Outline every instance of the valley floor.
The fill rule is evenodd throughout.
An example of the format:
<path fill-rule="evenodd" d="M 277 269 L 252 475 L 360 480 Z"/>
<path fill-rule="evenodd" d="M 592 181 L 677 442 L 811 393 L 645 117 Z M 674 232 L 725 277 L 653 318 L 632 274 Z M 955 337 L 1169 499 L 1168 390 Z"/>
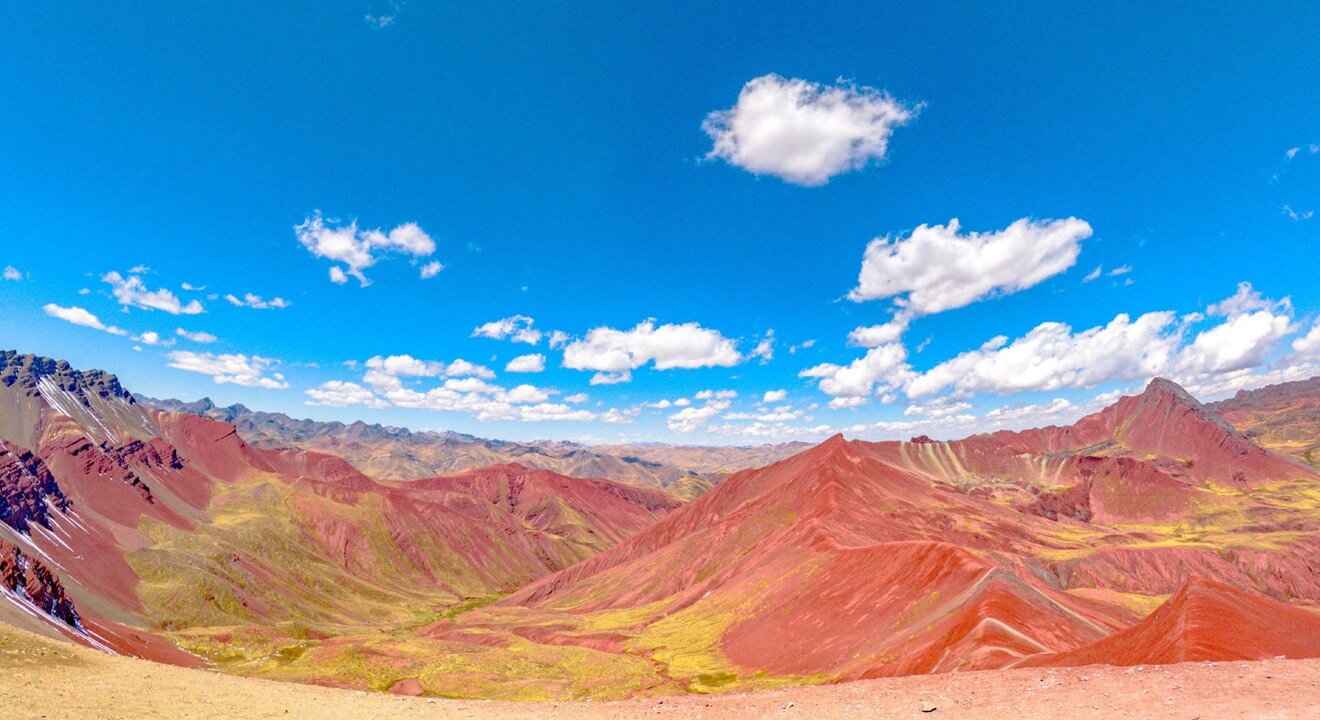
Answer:
<path fill-rule="evenodd" d="M 605 703 L 510 703 L 400 697 L 237 677 L 108 655 L 0 626 L 0 705 L 7 716 L 59 720 L 180 719 L 214 720 L 402 718 L 427 720 L 431 718 L 589 720 L 596 718 L 847 718 L 857 720 L 876 718 L 1169 718 L 1178 720 L 1244 718 L 1287 720 L 1320 718 L 1320 660 L 1273 660 L 1260 662 L 1199 663 L 1131 668 L 1096 666 L 1050 670 L 1006 670 L 922 676 L 721 696 L 687 696 Z"/>

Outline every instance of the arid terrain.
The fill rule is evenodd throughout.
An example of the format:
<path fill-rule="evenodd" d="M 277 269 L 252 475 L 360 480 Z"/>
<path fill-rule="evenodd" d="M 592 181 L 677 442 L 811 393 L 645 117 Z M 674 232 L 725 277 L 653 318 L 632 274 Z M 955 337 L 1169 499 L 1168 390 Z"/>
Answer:
<path fill-rule="evenodd" d="M 548 717 L 604 707 L 613 713 L 728 713 L 758 708 L 830 715 L 836 707 L 905 712 L 925 701 L 974 716 L 1029 709 L 1032 703 L 1092 703 L 1097 716 L 1114 716 L 1109 701 L 1147 717 L 1150 701 L 1177 717 L 1179 697 L 1266 674 L 1314 689 L 1316 665 L 1272 660 L 1320 657 L 1320 577 L 1312 567 L 1320 547 L 1320 475 L 1303 454 L 1280 452 L 1253 442 L 1251 431 L 1268 425 L 1269 437 L 1305 437 L 1313 385 L 1239 395 L 1230 408 L 1246 433 L 1167 379 L 1069 425 L 941 441 L 864 442 L 837 436 L 767 465 L 739 470 L 689 501 L 651 483 L 567 475 L 510 462 L 412 480 L 374 479 L 335 454 L 273 443 L 257 448 L 208 407 L 159 411 L 143 406 L 107 372 L 78 370 L 53 359 L 7 353 L 0 360 L 0 496 L 4 501 L 0 539 L 0 619 L 24 629 L 106 651 L 209 672 L 151 666 L 9 638 L 11 659 L 65 658 L 81 664 L 75 674 L 149 679 L 150 692 L 107 678 L 108 698 L 80 700 L 107 711 L 150 695 L 164 682 L 238 684 L 198 700 L 251 692 L 254 705 L 307 693 L 291 712 L 304 712 L 321 702 L 454 713 L 502 708 Z M 68 663 L 24 663 L 22 673 L 67 672 Z M 1225 713 L 1269 708 L 1253 688 L 1250 706 L 1223 705 Z M 440 700 L 540 702 L 532 707 L 465 704 Z M 373 692 L 377 697 L 311 689 L 307 685 Z M 32 679 L 46 693 L 69 683 Z M 382 429 L 356 428 L 361 444 Z M 427 697 L 405 702 L 383 694 Z"/>
<path fill-rule="evenodd" d="M 1003 670 L 908 677 L 715 696 L 685 696 L 612 702 L 514 703 L 395 696 L 237 677 L 111 656 L 0 626 L 0 704 L 29 711 L 28 717 L 50 720 L 258 720 L 264 718 L 353 719 L 588 720 L 596 718 L 801 718 L 951 718 L 989 720 L 1030 717 L 1091 719 L 1138 718 L 1154 720 L 1233 719 L 1306 720 L 1320 716 L 1320 660 L 1269 660 L 1246 663 L 1197 663 L 1123 668 L 1102 666 L 1040 670 Z"/>

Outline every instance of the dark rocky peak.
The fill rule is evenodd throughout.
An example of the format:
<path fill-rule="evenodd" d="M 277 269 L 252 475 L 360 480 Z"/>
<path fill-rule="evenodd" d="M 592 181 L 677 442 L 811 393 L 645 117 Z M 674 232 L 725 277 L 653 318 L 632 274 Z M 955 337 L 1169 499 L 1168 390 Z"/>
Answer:
<path fill-rule="evenodd" d="M 136 404 L 134 396 L 123 388 L 115 375 L 99 370 L 80 371 L 73 368 L 67 361 L 29 354 L 20 354 L 15 351 L 0 351 L 0 387 L 18 387 L 29 396 L 34 397 L 40 394 L 38 387 L 44 378 L 56 387 L 73 395 L 86 404 L 89 397 L 118 398 L 130 404 Z"/>

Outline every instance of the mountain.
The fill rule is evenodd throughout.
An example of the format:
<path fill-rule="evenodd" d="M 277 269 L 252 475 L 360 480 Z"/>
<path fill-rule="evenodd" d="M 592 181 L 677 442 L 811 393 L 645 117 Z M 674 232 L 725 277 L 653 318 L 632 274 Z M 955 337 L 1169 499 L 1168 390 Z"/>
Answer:
<path fill-rule="evenodd" d="M 532 455 L 556 444 L 514 444 L 368 425 L 315 423 L 205 403 L 146 406 L 105 372 L 81 372 L 51 359 L 2 353 L 0 371 L 0 621 L 115 652 L 246 675 L 343 687 L 500 699 L 615 698 L 682 691 L 705 692 L 973 669 L 1317 655 L 1315 609 L 1320 607 L 1320 472 L 1268 448 L 1166 379 L 1068 426 L 978 435 L 957 441 L 866 442 L 835 437 L 760 467 L 738 470 L 687 504 L 659 488 L 563 474 L 516 459 L 409 481 L 374 478 L 338 455 L 282 444 L 251 444 L 230 418 L 263 435 L 395 453 L 402 447 L 468 448 L 470 459 L 517 445 Z M 668 459 L 714 467 L 781 451 L 633 446 L 592 447 L 590 453 L 636 466 Z"/>
<path fill-rule="evenodd" d="M 1284 383 L 1250 391 L 1240 391 L 1232 398 L 1214 403 L 1209 406 L 1237 429 L 1263 446 L 1292 456 L 1315 467 L 1320 467 L 1320 376 L 1306 380 Z"/>
<path fill-rule="evenodd" d="M 10 603 L 0 603 L 0 618 L 98 647 L 183 664 L 202 664 L 204 654 L 217 627 L 330 638 L 350 627 L 428 622 L 447 609 L 506 593 L 538 577 L 581 561 L 657 520 L 682 502 L 661 490 L 622 485 L 608 480 L 572 478 L 511 463 L 457 476 L 394 484 L 369 478 L 336 456 L 307 451 L 262 449 L 247 444 L 230 424 L 183 412 L 163 412 L 145 408 L 108 373 L 76 371 L 60 360 L 0 352 L 0 504 L 0 582 Z"/>
<path fill-rule="evenodd" d="M 420 432 L 358 421 L 351 424 L 294 419 L 284 414 L 253 411 L 241 405 L 218 407 L 208 398 L 193 402 L 136 397 L 143 405 L 161 410 L 201 415 L 236 425 L 242 438 L 258 448 L 295 448 L 337 455 L 371 477 L 388 481 L 405 481 L 461 472 L 496 464 L 516 463 L 578 477 L 609 477 L 617 482 L 663 489 L 685 499 L 695 497 L 737 470 L 766 464 L 794 454 L 810 445 L 798 442 L 748 447 L 713 447 L 670 445 L 613 445 L 591 446 L 561 441 L 516 442 L 485 439 L 453 432 Z"/>
<path fill-rule="evenodd" d="M 559 642 L 575 642 L 584 627 L 613 630 L 616 648 L 668 659 L 670 676 L 695 690 L 790 681 L 832 680 L 1010 666 L 1039 657 L 1063 657 L 1127 628 L 1195 577 L 1239 587 L 1264 608 L 1274 601 L 1320 604 L 1320 581 L 1311 564 L 1320 551 L 1320 518 L 1315 512 L 1320 474 L 1285 456 L 1260 448 L 1174 384 L 1158 378 L 1141 393 L 1066 427 L 982 435 L 951 443 L 928 441 L 872 443 L 835 438 L 785 461 L 739 473 L 655 525 L 589 560 L 539 580 L 483 612 L 492 627 L 515 619 L 498 613 L 520 607 L 560 623 Z M 1282 636 L 1262 636 L 1260 652 L 1283 652 Z M 1162 623 L 1149 633 L 1162 634 L 1179 623 Z"/>
<path fill-rule="evenodd" d="M 1072 651 L 1033 659 L 1032 665 L 1068 666 L 1097 664 L 1120 665 L 1139 665 L 1184 662 L 1237 660 L 1261 660 L 1275 657 L 1302 658 L 1320 655 L 1320 614 L 1301 609 L 1244 592 L 1226 584 L 1194 578 L 1147 617 L 1132 627 Z"/>

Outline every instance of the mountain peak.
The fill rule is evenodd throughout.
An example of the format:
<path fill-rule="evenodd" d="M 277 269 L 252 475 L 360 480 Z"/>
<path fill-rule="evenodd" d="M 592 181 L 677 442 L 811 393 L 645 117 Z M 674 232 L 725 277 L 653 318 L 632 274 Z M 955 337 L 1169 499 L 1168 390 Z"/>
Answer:
<path fill-rule="evenodd" d="M 1182 400 L 1197 405 L 1201 404 L 1179 384 L 1169 379 L 1162 377 L 1155 377 L 1148 384 L 1142 395 L 1163 394 L 1170 394 L 1175 396 Z"/>

